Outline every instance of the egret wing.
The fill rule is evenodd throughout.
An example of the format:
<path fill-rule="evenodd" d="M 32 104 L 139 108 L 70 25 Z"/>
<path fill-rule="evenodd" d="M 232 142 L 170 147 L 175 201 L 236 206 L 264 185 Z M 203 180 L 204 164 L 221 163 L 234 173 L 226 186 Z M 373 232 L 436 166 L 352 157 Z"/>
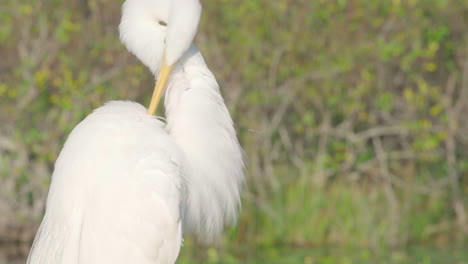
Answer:
<path fill-rule="evenodd" d="M 140 105 L 129 102 L 111 102 L 93 112 L 74 129 L 67 140 L 57 160 L 48 197 L 46 213 L 28 259 L 28 263 L 45 263 L 49 264 L 62 263 L 70 264 L 81 263 L 109 263 L 170 264 L 174 263 L 179 251 L 181 241 L 180 198 L 182 185 L 182 166 L 181 157 L 177 147 L 171 140 L 160 121 L 146 114 L 146 110 Z"/>

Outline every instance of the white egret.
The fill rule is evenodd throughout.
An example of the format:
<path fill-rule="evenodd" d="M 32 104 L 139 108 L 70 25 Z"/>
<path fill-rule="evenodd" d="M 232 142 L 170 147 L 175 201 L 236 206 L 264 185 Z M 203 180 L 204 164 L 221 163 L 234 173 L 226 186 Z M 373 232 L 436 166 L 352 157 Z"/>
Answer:
<path fill-rule="evenodd" d="M 196 32 L 201 12 L 199 0 L 126 0 L 123 6 L 121 23 L 119 27 L 121 39 L 127 48 L 158 76 L 149 112 L 137 103 L 117 101 L 111 102 L 97 109 L 76 126 L 69 136 L 55 164 L 44 217 L 29 254 L 28 263 L 87 263 L 128 263 L 149 264 L 174 263 L 178 255 L 182 239 L 182 230 L 192 230 L 203 237 L 211 237 L 220 233 L 224 225 L 235 220 L 240 200 L 240 187 L 243 181 L 243 166 L 242 151 L 237 139 L 231 118 L 219 90 L 219 86 L 196 47 L 191 44 Z M 166 124 L 152 115 L 167 82 L 168 86 L 165 94 Z"/>

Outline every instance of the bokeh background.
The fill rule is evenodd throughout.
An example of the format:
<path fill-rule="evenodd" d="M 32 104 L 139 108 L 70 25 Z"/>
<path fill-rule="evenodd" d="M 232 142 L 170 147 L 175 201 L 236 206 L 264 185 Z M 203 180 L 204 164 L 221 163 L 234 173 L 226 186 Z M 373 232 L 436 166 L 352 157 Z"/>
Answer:
<path fill-rule="evenodd" d="M 235 121 L 240 140 L 248 157 L 247 182 L 243 197 L 243 206 L 238 225 L 228 229 L 218 243 L 207 245 L 188 235 L 178 263 L 468 263 L 468 0 L 276 0 L 216 1 L 202 0 L 204 11 L 196 42 L 221 85 L 223 95 Z M 2 0 L 0 4 L 0 263 L 23 263 L 43 213 L 54 162 L 67 136 L 74 126 L 95 108 L 110 100 L 134 100 L 147 106 L 153 85 L 153 76 L 119 42 L 117 30 L 122 0 Z"/>

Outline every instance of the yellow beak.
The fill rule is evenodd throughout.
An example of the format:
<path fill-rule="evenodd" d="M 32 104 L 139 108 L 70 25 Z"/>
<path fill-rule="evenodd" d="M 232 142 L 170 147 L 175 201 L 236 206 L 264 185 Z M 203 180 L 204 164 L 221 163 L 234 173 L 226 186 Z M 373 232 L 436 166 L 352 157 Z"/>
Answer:
<path fill-rule="evenodd" d="M 174 66 L 168 66 L 166 63 L 165 57 L 163 60 L 162 66 L 158 75 L 153 93 L 149 108 L 148 109 L 148 114 L 153 116 L 157 108 L 159 102 L 163 93 L 170 74 L 173 67 Z"/>

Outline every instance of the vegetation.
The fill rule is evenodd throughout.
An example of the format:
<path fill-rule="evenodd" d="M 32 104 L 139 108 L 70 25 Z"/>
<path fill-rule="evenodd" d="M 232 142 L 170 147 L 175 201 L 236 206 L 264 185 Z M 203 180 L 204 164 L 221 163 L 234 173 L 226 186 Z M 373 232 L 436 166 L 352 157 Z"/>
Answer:
<path fill-rule="evenodd" d="M 462 248 L 468 244 L 468 119 L 464 116 L 468 110 L 468 2 L 459 0 L 276 0 L 225 1 L 203 1 L 204 12 L 196 42 L 217 77 L 238 129 L 240 139 L 248 157 L 247 180 L 239 224 L 228 230 L 216 247 L 207 247 L 189 237 L 182 251 L 180 263 L 263 263 L 388 263 L 464 263 L 468 258 Z M 3 0 L 0 10 L 0 193 L 0 240 L 31 240 L 41 219 L 54 162 L 70 130 L 95 108 L 110 100 L 132 100 L 148 105 L 154 77 L 119 43 L 117 29 L 120 13 L 120 2 L 104 0 L 32 1 Z"/>

